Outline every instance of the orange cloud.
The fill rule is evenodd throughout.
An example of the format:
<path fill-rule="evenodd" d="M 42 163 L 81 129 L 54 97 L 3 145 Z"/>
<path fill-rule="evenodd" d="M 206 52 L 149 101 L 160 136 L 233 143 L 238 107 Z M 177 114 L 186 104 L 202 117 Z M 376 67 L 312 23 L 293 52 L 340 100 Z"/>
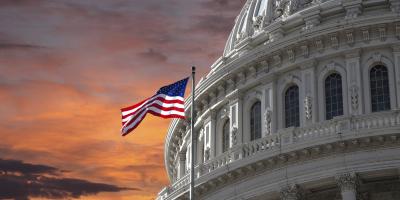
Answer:
<path fill-rule="evenodd" d="M 119 132 L 121 124 L 119 109 L 153 95 L 162 86 L 190 75 L 190 67 L 194 64 L 198 66 L 199 76 L 204 75 L 215 58 L 221 54 L 234 16 L 242 4 L 211 0 L 200 3 L 192 0 L 169 3 L 159 0 L 135 2 L 124 0 L 68 1 L 35 0 L 19 1 L 4 0 L 0 4 L 0 12 L 3 16 L 0 34 L 0 159 L 9 159 L 20 160 L 28 163 L 52 166 L 63 171 L 63 175 L 67 178 L 85 180 L 132 188 L 141 188 L 141 191 L 123 191 L 116 193 L 101 192 L 93 196 L 82 196 L 81 199 L 125 199 L 146 200 L 153 199 L 168 182 L 163 160 L 164 140 L 170 120 L 165 120 L 148 115 L 139 127 L 126 137 L 121 137 Z M 203 21 L 215 17 L 215 11 L 224 16 L 208 27 Z"/>

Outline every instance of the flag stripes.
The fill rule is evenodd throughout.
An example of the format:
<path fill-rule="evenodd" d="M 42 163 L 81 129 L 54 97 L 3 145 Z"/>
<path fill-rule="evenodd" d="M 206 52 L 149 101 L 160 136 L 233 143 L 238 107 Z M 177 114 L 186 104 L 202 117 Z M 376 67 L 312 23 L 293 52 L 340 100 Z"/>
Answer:
<path fill-rule="evenodd" d="M 122 127 L 121 132 L 123 136 L 125 136 L 139 125 L 146 115 L 148 113 L 164 118 L 185 118 L 184 101 L 184 92 L 186 85 L 188 79 L 184 79 L 168 86 L 162 87 L 157 93 L 157 94 L 134 105 L 121 109 L 122 117 Z"/>

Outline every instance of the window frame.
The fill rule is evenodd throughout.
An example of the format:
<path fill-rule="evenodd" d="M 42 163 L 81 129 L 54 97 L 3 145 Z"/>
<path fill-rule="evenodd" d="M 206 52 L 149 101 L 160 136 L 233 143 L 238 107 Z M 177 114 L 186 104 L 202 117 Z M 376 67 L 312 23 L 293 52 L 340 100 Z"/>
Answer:
<path fill-rule="evenodd" d="M 228 151 L 230 147 L 230 119 L 226 119 L 223 123 L 222 125 L 222 129 L 221 134 L 222 134 L 221 145 L 221 153 L 224 153 Z M 227 138 L 227 142 L 226 140 Z M 226 131 L 228 132 L 225 132 Z"/>
<path fill-rule="evenodd" d="M 327 75 L 324 79 L 323 83 L 324 91 L 324 106 L 325 114 L 324 119 L 326 120 L 330 120 L 334 118 L 339 116 L 343 116 L 345 112 L 344 103 L 345 105 L 343 90 L 344 83 L 343 85 L 343 79 L 342 75 L 338 72 L 337 71 L 333 71 Z M 328 82 L 326 81 L 334 75 L 337 76 L 340 78 L 340 93 L 335 95 L 330 96 L 331 99 L 330 100 L 332 101 L 333 96 L 339 97 L 341 100 L 340 102 L 338 98 L 336 102 L 340 105 L 337 105 L 338 109 L 341 105 L 341 114 L 339 109 L 338 113 L 339 111 L 339 114 L 330 116 L 328 116 L 328 105 L 327 84 Z M 332 90 L 332 87 L 329 89 Z M 332 110 L 330 113 L 333 112 Z"/>
<path fill-rule="evenodd" d="M 370 99 L 369 99 L 371 107 L 371 112 L 378 112 L 387 111 L 391 109 L 390 93 L 389 72 L 389 68 L 382 64 L 377 64 L 375 65 L 369 69 L 369 81 Z M 372 77 L 373 73 L 372 75 L 374 69 L 378 69 L 378 67 L 382 68 L 385 70 L 380 78 L 381 80 L 383 76 L 384 78 L 381 82 L 382 84 L 378 86 L 375 84 L 376 87 L 372 87 L 374 86 L 371 83 L 381 81 L 376 79 L 377 77 L 378 76 Z M 379 102 L 375 103 L 378 107 L 374 108 L 374 102 L 379 100 L 373 98 L 379 98 L 377 97 L 382 96 L 382 101 L 380 102 L 384 101 L 383 104 Z M 375 89 L 375 90 L 377 94 L 373 94 L 373 93 L 374 88 Z M 383 106 L 385 108 L 380 108 L 379 104 Z M 378 88 L 381 88 L 382 90 L 377 91 Z M 387 94 L 385 96 L 385 90 L 387 90 Z M 377 75 L 377 72 L 374 74 Z"/>
<path fill-rule="evenodd" d="M 283 101 L 283 107 L 284 119 L 283 117 L 284 123 L 284 128 L 294 127 L 298 127 L 301 126 L 301 120 L 300 101 L 300 87 L 296 84 L 291 84 L 284 90 Z M 295 123 L 288 124 L 288 118 L 287 114 L 293 112 L 288 112 L 287 101 L 288 93 L 291 88 L 297 88 L 297 101 L 295 100 L 292 102 L 297 104 L 297 108 L 293 108 L 297 110 L 297 117 L 295 117 L 297 121 L 293 122 Z"/>
<path fill-rule="evenodd" d="M 262 138 L 262 105 L 261 101 L 257 101 L 253 103 L 250 108 L 250 121 L 249 125 L 250 129 L 250 141 L 253 141 Z M 255 111 L 255 106 L 258 106 L 259 110 L 259 113 L 258 118 L 256 113 L 254 113 Z M 258 134 L 256 133 L 257 129 L 255 129 L 256 125 L 257 124 L 252 124 L 255 123 L 258 121 L 259 123 L 258 131 L 259 130 Z"/>

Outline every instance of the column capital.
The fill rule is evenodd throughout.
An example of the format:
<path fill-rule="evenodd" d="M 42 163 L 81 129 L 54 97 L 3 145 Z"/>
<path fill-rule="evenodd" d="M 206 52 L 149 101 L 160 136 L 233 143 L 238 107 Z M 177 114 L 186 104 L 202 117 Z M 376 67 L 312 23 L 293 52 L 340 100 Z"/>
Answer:
<path fill-rule="evenodd" d="M 338 186 L 340 187 L 341 191 L 355 191 L 356 189 L 357 184 L 358 180 L 357 174 L 353 172 L 349 173 L 344 173 L 336 175 L 335 179 Z"/>
<path fill-rule="evenodd" d="M 302 191 L 300 186 L 296 184 L 292 185 L 289 185 L 282 188 L 281 187 L 280 195 L 280 199 L 283 200 L 301 200 L 302 198 Z"/>

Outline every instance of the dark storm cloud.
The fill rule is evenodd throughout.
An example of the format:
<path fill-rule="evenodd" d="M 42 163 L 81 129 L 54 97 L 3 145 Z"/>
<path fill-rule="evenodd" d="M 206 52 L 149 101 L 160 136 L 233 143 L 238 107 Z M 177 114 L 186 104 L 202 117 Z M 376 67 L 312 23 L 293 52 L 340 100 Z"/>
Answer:
<path fill-rule="evenodd" d="M 56 168 L 48 166 L 42 165 L 35 165 L 27 163 L 23 163 L 22 161 L 14 160 L 5 160 L 0 158 L 0 171 L 5 172 L 9 172 L 13 173 L 17 172 L 18 173 L 30 175 L 45 174 L 55 174 L 59 171 Z"/>
<path fill-rule="evenodd" d="M 136 188 L 125 188 L 103 183 L 96 183 L 81 179 L 65 178 L 61 177 L 61 170 L 50 166 L 25 163 L 18 160 L 10 160 L 0 159 L 0 199 L 12 198 L 17 199 L 28 199 L 31 197 L 37 197 L 54 199 L 71 198 L 78 198 L 85 195 L 94 195 L 100 192 L 119 192 L 125 190 L 140 190 Z"/>
<path fill-rule="evenodd" d="M 234 0 L 236 1 L 228 0 L 209 0 L 207 1 L 202 3 L 204 7 L 214 10 L 221 10 L 223 9 L 229 11 L 237 12 L 243 6 L 246 1 L 247 0 Z"/>
<path fill-rule="evenodd" d="M 150 61 L 161 62 L 165 62 L 167 60 L 167 56 L 162 53 L 155 50 L 151 48 L 146 51 L 147 52 L 142 52 L 138 54 L 140 57 Z"/>
<path fill-rule="evenodd" d="M 10 43 L 0 43 L 0 50 L 15 49 L 40 49 L 44 47 L 40 46 L 30 44 L 26 44 Z"/>

